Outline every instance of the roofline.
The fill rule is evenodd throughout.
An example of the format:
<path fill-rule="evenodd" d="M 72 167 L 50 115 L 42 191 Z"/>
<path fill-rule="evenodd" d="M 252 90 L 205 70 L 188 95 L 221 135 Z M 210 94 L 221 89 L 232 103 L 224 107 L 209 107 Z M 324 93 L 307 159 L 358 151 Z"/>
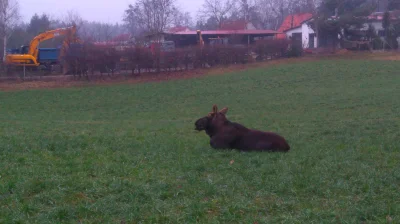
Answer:
<path fill-rule="evenodd" d="M 285 30 L 282 32 L 285 32 L 295 29 L 299 28 L 305 23 L 310 21 L 314 19 L 313 17 L 311 18 L 310 18 L 306 20 L 305 20 L 302 22 L 301 22 L 299 26 L 293 27 Z"/>
<path fill-rule="evenodd" d="M 310 21 L 314 19 L 314 17 L 312 17 L 308 19 L 303 21 L 304 22 L 299 23 L 302 24 L 303 24 Z"/>
<path fill-rule="evenodd" d="M 285 32 L 299 28 L 301 28 L 302 23 L 301 25 L 287 29 L 282 32 Z"/>
<path fill-rule="evenodd" d="M 202 35 L 232 35 L 236 34 L 243 35 L 255 35 L 259 34 L 264 35 L 268 34 L 270 35 L 281 34 L 282 32 L 271 30 L 205 30 L 201 31 Z M 197 31 L 184 31 L 182 32 L 170 33 L 168 34 L 175 35 L 197 35 Z"/>

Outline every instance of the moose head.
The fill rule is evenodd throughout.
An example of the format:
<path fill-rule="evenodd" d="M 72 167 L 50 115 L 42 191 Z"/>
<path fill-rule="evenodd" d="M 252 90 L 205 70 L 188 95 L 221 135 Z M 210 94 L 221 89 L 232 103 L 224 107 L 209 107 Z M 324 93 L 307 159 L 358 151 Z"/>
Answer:
<path fill-rule="evenodd" d="M 233 149 L 238 149 L 244 151 L 250 151 L 254 150 L 259 151 L 282 151 L 286 152 L 290 150 L 290 147 L 284 138 L 275 133 L 269 132 L 265 132 L 246 128 L 244 125 L 229 121 L 226 117 L 229 108 L 226 107 L 218 111 L 217 105 L 213 105 L 212 112 L 208 113 L 208 115 L 199 119 L 195 123 L 195 130 L 200 131 L 205 131 L 210 138 L 210 144 L 213 148 L 226 149 L 228 148 Z"/>
<path fill-rule="evenodd" d="M 222 125 L 227 121 L 226 116 L 225 116 L 228 111 L 228 107 L 227 109 L 226 107 L 219 111 L 217 105 L 213 105 L 212 112 L 209 112 L 208 115 L 199 119 L 195 122 L 195 130 L 200 131 L 201 131 L 205 130 L 208 135 L 211 130 L 212 130 Z"/>

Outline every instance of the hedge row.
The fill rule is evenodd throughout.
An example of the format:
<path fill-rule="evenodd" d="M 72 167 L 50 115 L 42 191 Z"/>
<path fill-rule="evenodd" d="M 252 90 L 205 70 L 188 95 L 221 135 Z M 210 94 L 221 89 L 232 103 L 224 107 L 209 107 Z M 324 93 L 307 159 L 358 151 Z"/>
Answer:
<path fill-rule="evenodd" d="M 67 63 L 71 73 L 80 75 L 87 74 L 93 74 L 96 72 L 113 74 L 117 70 L 131 71 L 132 74 L 144 72 L 155 72 L 176 70 L 175 71 L 222 65 L 241 64 L 257 60 L 263 60 L 288 56 L 291 49 L 289 40 L 261 40 L 250 46 L 217 45 L 211 46 L 179 48 L 169 51 L 162 51 L 160 47 L 146 47 L 138 45 L 134 46 L 129 46 L 121 50 L 106 46 L 96 46 L 89 43 L 82 45 L 71 45 L 63 60 Z"/>

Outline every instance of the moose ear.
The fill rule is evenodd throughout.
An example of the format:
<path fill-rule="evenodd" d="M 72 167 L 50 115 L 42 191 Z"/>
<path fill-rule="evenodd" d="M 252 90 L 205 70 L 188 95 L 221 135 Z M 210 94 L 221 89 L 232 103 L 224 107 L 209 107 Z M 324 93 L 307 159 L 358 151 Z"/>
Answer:
<path fill-rule="evenodd" d="M 221 111 L 220 109 L 220 113 L 224 114 L 224 115 L 228 112 L 228 108 L 227 107 L 223 108 Z"/>
<path fill-rule="evenodd" d="M 218 112 L 217 104 L 216 106 L 214 103 L 213 108 L 213 113 L 217 114 Z"/>

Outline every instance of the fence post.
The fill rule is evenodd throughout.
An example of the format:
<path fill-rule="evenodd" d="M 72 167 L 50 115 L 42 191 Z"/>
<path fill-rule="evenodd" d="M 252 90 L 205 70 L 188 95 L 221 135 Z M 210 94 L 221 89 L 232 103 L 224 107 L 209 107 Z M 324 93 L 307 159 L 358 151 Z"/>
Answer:
<path fill-rule="evenodd" d="M 25 64 L 24 62 L 23 69 L 23 79 L 25 82 L 26 68 Z"/>

